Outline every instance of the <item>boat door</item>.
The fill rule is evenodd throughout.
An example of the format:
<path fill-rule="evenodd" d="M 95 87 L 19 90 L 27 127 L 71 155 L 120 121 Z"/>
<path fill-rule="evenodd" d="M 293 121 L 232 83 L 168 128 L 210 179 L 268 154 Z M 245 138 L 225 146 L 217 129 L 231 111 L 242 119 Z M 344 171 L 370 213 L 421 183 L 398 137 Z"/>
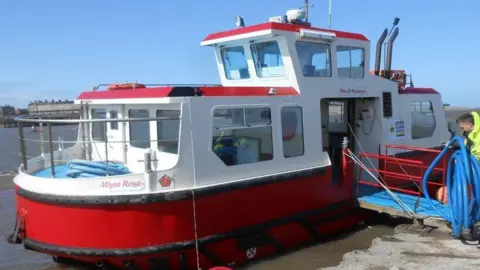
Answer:
<path fill-rule="evenodd" d="M 107 130 L 106 132 L 108 140 L 108 160 L 115 161 L 126 162 L 125 141 L 125 122 L 109 122 L 107 125 Z M 123 118 L 122 105 L 116 106 L 109 106 L 107 114 L 108 119 L 114 119 Z"/>
<path fill-rule="evenodd" d="M 340 179 L 342 167 L 342 143 L 345 137 L 347 137 L 349 141 L 349 147 L 353 152 L 352 145 L 355 145 L 351 142 L 353 138 L 351 130 L 355 130 L 354 120 L 355 112 L 355 103 L 353 99 L 323 99 L 321 102 L 321 113 L 323 150 L 328 152 L 331 161 L 333 178 L 334 182 L 338 182 Z"/>

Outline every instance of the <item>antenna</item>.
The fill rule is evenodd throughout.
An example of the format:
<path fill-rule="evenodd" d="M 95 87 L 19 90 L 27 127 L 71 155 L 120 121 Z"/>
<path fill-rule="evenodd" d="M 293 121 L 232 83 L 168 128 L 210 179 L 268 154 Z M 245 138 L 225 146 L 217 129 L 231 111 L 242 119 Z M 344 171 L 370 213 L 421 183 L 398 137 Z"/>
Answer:
<path fill-rule="evenodd" d="M 304 1 L 304 6 L 299 9 L 304 9 L 305 11 L 305 22 L 308 22 L 309 11 L 309 7 L 314 7 L 314 5 L 313 4 L 309 4 L 309 1 L 307 0 Z"/>
<path fill-rule="evenodd" d="M 331 15 L 332 9 L 332 0 L 329 0 L 329 10 L 328 19 L 329 17 L 328 22 L 328 28 L 331 29 L 331 17 L 332 13 Z"/>

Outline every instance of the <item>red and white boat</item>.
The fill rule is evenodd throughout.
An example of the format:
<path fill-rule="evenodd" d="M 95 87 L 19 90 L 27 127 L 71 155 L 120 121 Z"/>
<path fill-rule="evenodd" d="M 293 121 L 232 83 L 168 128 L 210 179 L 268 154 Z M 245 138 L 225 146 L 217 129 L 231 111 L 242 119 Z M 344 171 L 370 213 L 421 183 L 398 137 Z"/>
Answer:
<path fill-rule="evenodd" d="M 105 90 L 98 88 L 80 94 L 76 101 L 82 108 L 78 141 L 75 146 L 24 161 L 15 180 L 17 219 L 10 241 L 24 244 L 25 248 L 52 255 L 58 261 L 72 260 L 121 269 L 206 269 L 212 266 L 236 266 L 308 243 L 355 226 L 366 217 L 357 204 L 355 165 L 341 154 L 343 145 L 355 153 L 376 153 L 392 141 L 412 147 L 395 152 L 412 160 L 432 158 L 422 151 L 411 151 L 413 147 L 433 148 L 450 139 L 441 96 L 435 89 L 407 87 L 405 71 L 391 71 L 392 45 L 398 33 L 397 27 L 388 41 L 385 70 L 380 70 L 381 49 L 387 35 L 386 29 L 378 42 L 374 72 L 369 73 L 370 42 L 365 35 L 312 27 L 306 20 L 303 10 L 292 10 L 286 16 L 272 17 L 268 22 L 210 34 L 200 44 L 213 48 L 222 85 L 111 85 Z M 129 169 L 122 174 L 112 166 L 104 175 L 94 176 L 102 166 L 92 161 L 116 163 Z M 82 163 L 91 170 L 79 172 Z"/>

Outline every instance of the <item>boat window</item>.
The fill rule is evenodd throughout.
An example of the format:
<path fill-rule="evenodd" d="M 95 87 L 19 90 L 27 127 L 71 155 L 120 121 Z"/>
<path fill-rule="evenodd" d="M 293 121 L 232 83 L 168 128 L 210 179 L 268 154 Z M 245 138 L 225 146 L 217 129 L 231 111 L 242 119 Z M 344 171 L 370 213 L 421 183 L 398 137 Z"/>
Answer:
<path fill-rule="evenodd" d="M 337 68 L 338 76 L 342 78 L 364 78 L 364 57 L 365 53 L 363 48 L 347 46 L 337 46 Z"/>
<path fill-rule="evenodd" d="M 302 156 L 304 155 L 304 149 L 303 126 L 302 108 L 298 106 L 293 106 L 291 107 L 283 107 L 281 110 L 282 134 L 283 148 L 284 157 L 287 158 Z"/>
<path fill-rule="evenodd" d="M 303 75 L 306 77 L 331 77 L 330 50 L 330 46 L 327 44 L 298 41 L 295 44 Z"/>
<path fill-rule="evenodd" d="M 149 121 L 130 121 L 129 125 L 130 145 L 134 147 L 143 148 L 150 148 L 150 125 Z M 149 111 L 145 109 L 129 109 L 129 118 L 149 118 Z"/>
<path fill-rule="evenodd" d="M 345 120 L 346 117 L 345 112 L 345 101 L 329 101 L 329 112 L 328 110 L 329 117 L 328 130 L 331 132 L 348 132 L 348 126 Z"/>
<path fill-rule="evenodd" d="M 230 80 L 244 79 L 248 79 L 250 77 L 246 58 L 243 46 L 235 46 L 237 47 L 222 48 L 221 51 L 224 69 L 226 78 Z"/>
<path fill-rule="evenodd" d="M 253 55 L 256 71 L 258 77 L 279 77 L 285 75 L 285 70 L 282 57 L 279 46 L 277 41 L 270 41 L 266 42 L 251 44 L 252 55 Z"/>
<path fill-rule="evenodd" d="M 436 121 L 433 109 L 432 103 L 429 101 L 418 101 L 410 103 L 411 125 L 411 133 L 412 139 L 418 139 L 432 137 L 433 134 L 436 127 Z"/>
<path fill-rule="evenodd" d="M 239 165 L 271 160 L 273 159 L 273 146 L 270 108 L 266 107 L 242 108 L 215 109 L 213 117 L 213 122 L 212 151 L 228 166 Z"/>
<path fill-rule="evenodd" d="M 105 122 L 97 122 L 91 124 L 92 130 L 92 139 L 95 141 L 105 141 L 106 132 L 105 127 L 106 127 Z M 91 118 L 94 119 L 106 119 L 106 110 L 104 109 L 92 109 L 91 112 Z"/>
<path fill-rule="evenodd" d="M 167 153 L 177 154 L 178 152 L 179 131 L 180 125 L 180 110 L 156 110 L 156 117 L 165 117 L 178 118 L 176 119 L 171 119 L 157 120 L 157 145 L 159 150 L 163 152 L 169 152 Z"/>
<path fill-rule="evenodd" d="M 118 119 L 118 112 L 113 110 L 109 112 L 110 114 L 110 119 Z M 113 130 L 118 130 L 118 122 L 110 122 L 110 129 Z"/>

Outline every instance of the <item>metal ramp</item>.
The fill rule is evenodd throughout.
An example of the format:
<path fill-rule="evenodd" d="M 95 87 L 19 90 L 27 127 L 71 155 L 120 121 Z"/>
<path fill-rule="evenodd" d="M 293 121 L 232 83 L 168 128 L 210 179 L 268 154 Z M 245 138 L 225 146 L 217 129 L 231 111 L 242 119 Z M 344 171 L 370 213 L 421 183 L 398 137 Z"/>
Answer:
<path fill-rule="evenodd" d="M 385 191 L 381 191 L 370 195 L 366 195 L 358 198 L 359 204 L 361 208 L 372 210 L 381 213 L 385 213 L 394 216 L 399 216 L 407 218 L 411 218 L 399 204 L 392 197 L 392 196 Z M 441 218 L 435 210 L 434 211 L 426 199 L 422 197 L 418 198 L 418 197 L 398 192 L 393 192 L 406 205 L 415 212 L 417 218 L 424 219 L 433 217 L 434 218 Z M 434 204 L 437 209 L 438 210 L 445 215 L 449 215 L 447 205 L 441 203 L 435 200 Z"/>
<path fill-rule="evenodd" d="M 394 216 L 417 219 L 436 218 L 441 218 L 439 214 L 433 209 L 425 197 L 424 199 L 421 183 L 425 172 L 433 160 L 441 150 L 434 149 L 418 148 L 396 145 L 386 145 L 384 154 L 359 153 L 357 164 L 360 168 L 358 175 L 357 197 L 360 207 L 381 213 L 385 213 Z M 430 196 L 434 198 L 438 189 L 445 186 L 447 161 L 450 155 L 445 155 L 442 161 L 433 169 L 434 173 L 428 180 L 427 185 Z M 442 214 L 450 215 L 448 205 L 435 200 L 433 204 Z M 388 149 L 403 149 L 402 153 L 394 154 Z"/>

